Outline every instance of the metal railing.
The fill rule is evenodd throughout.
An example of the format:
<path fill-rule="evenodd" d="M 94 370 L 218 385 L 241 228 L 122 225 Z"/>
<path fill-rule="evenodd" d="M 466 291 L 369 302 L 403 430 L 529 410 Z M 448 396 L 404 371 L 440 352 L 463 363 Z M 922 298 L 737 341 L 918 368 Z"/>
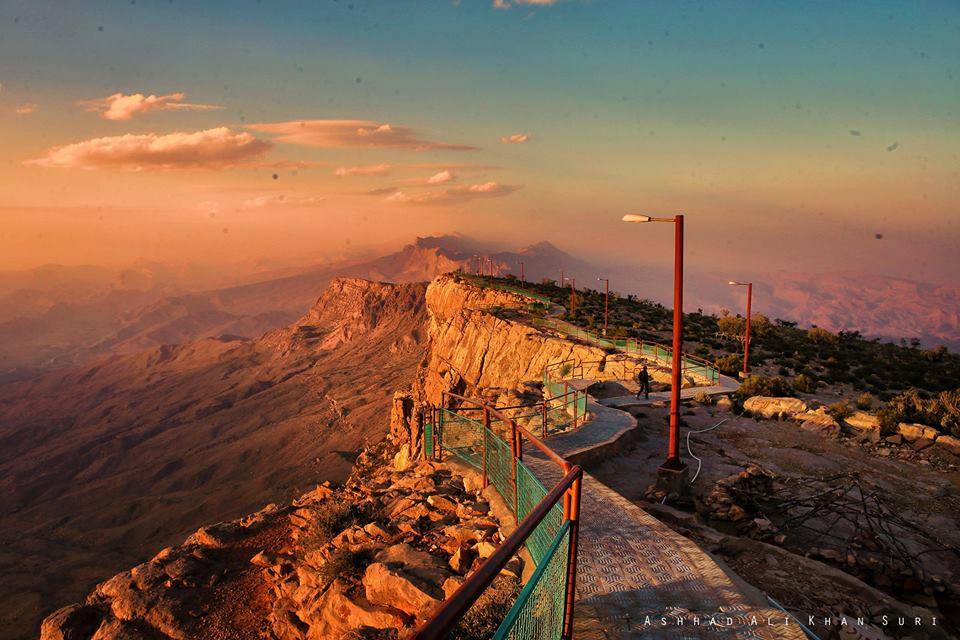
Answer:
<path fill-rule="evenodd" d="M 419 640 L 437 640 L 447 637 L 460 619 L 489 586 L 511 558 L 525 546 L 537 567 L 494 635 L 495 640 L 511 638 L 565 640 L 572 637 L 582 469 L 564 460 L 529 431 L 499 409 L 454 393 L 444 392 L 440 407 L 431 409 L 429 442 L 424 428 L 424 453 L 440 461 L 447 452 L 481 472 L 484 487 L 492 485 L 512 511 L 518 526 L 503 542 L 432 615 L 411 637 Z M 524 439 L 561 468 L 563 477 L 548 491 L 523 461 Z M 472 405 L 467 411 L 481 410 L 483 416 L 478 420 L 463 415 L 463 410 L 452 406 Z"/>
<path fill-rule="evenodd" d="M 672 348 L 657 342 L 630 338 L 609 338 L 555 318 L 532 318 L 533 324 L 546 327 L 592 343 L 600 347 L 614 349 L 628 355 L 635 355 L 668 367 L 672 366 Z M 719 383 L 719 368 L 713 363 L 687 353 L 681 353 L 682 373 L 694 377 L 698 377 L 712 384 Z"/>

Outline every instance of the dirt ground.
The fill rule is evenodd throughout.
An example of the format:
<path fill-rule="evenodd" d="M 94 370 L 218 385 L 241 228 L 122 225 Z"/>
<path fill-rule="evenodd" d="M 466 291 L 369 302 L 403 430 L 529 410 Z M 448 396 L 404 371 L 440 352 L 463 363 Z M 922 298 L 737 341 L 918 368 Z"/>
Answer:
<path fill-rule="evenodd" d="M 863 491 L 876 495 L 893 518 L 905 520 L 918 531 L 896 529 L 899 540 L 911 553 L 927 547 L 931 537 L 947 548 L 960 549 L 960 469 L 949 453 L 933 460 L 900 460 L 894 455 L 880 456 L 875 449 L 847 441 L 831 440 L 799 428 L 796 422 L 743 418 L 711 406 L 694 405 L 684 408 L 681 454 L 689 466 L 691 495 L 700 501 L 720 480 L 756 464 L 777 475 L 775 500 L 789 499 L 794 487 L 809 487 L 843 474 L 853 474 Z M 957 628 L 956 595 L 936 598 L 922 593 L 906 599 L 888 584 L 877 584 L 877 589 L 902 600 L 885 602 L 879 591 L 868 598 L 858 598 L 857 582 L 844 586 L 842 562 L 826 564 L 804 556 L 817 557 L 816 549 L 831 542 L 802 529 L 792 530 L 778 546 L 744 538 L 727 523 L 710 521 L 698 516 L 697 522 L 722 530 L 726 534 L 737 533 L 735 544 L 715 545 L 709 550 L 719 555 L 750 583 L 764 591 L 795 612 L 865 613 L 895 606 L 925 606 L 935 611 L 938 604 L 947 624 Z M 642 435 L 632 452 L 606 461 L 589 471 L 630 500 L 656 511 L 657 507 L 644 502 L 644 493 L 654 481 L 657 466 L 663 461 L 667 446 L 668 407 L 634 409 Z M 960 557 L 955 551 L 923 554 L 916 561 L 927 575 L 937 575 L 948 584 L 960 584 Z M 674 505 L 688 513 L 671 522 L 669 516 L 661 519 L 688 534 L 687 525 L 696 531 L 691 514 L 694 504 Z M 824 531 L 842 533 L 840 524 L 818 523 L 814 517 L 810 522 L 824 526 Z M 910 637 L 901 630 L 884 629 L 892 637 Z M 695 433 L 724 421 L 711 431 Z"/>

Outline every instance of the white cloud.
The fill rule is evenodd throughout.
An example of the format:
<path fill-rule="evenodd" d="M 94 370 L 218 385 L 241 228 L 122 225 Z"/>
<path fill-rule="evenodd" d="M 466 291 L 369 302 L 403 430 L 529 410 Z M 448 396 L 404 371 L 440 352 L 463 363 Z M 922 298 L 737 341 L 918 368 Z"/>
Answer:
<path fill-rule="evenodd" d="M 164 135 L 152 134 L 126 135 L 98 138 L 51 148 L 44 156 L 27 163 L 46 167 L 96 169 L 103 168 L 114 168 L 134 170 L 191 168 L 220 169 L 249 163 L 259 158 L 272 146 L 270 142 L 260 140 L 246 132 L 235 132 L 225 126 L 191 133 L 179 132 Z"/>
<path fill-rule="evenodd" d="M 207 104 L 195 104 L 182 102 L 186 95 L 182 92 L 159 96 L 153 94 L 146 96 L 141 93 L 127 95 L 122 93 L 116 93 L 101 99 L 83 101 L 79 103 L 89 111 L 99 112 L 102 118 L 110 120 L 129 120 L 137 115 L 153 111 L 205 111 L 222 109 L 222 106 Z"/>
<path fill-rule="evenodd" d="M 402 191 L 396 191 L 383 201 L 395 204 L 424 205 L 455 204 L 476 199 L 506 196 L 520 189 L 523 185 L 505 185 L 493 181 L 489 182 L 451 187 L 440 191 L 431 191 L 416 193 L 409 193 Z"/>
<path fill-rule="evenodd" d="M 456 176 L 449 170 L 444 170 L 435 174 L 426 180 L 427 184 L 441 184 L 449 182 L 455 180 Z"/>
<path fill-rule="evenodd" d="M 272 206 L 299 207 L 317 205 L 326 199 L 319 196 L 290 196 L 283 194 L 267 194 L 245 200 L 240 204 L 240 208 L 246 210 L 257 209 Z"/>
<path fill-rule="evenodd" d="M 518 133 L 507 136 L 503 136 L 500 140 L 502 144 L 521 144 L 527 142 L 532 138 L 531 134 L 527 133 Z"/>
<path fill-rule="evenodd" d="M 389 173 L 391 168 L 390 164 L 378 164 L 374 165 L 347 167 L 339 167 L 333 174 L 339 177 L 360 176 L 385 175 Z"/>
<path fill-rule="evenodd" d="M 15 110 L 17 115 L 28 115 L 33 113 L 38 109 L 38 105 L 34 103 L 27 103 L 22 105 Z"/>
<path fill-rule="evenodd" d="M 362 120 L 302 120 L 274 123 L 263 123 L 247 125 L 248 129 L 275 135 L 275 141 L 316 147 L 333 148 L 363 147 L 376 148 L 397 148 L 417 151 L 432 150 L 476 150 L 473 146 L 432 141 L 424 138 L 414 130 L 407 127 Z"/>

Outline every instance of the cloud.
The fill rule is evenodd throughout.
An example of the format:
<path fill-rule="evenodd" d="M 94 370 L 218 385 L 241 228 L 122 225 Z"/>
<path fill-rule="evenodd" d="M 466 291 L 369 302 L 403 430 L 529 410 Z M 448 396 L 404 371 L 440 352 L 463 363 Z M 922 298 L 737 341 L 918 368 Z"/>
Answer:
<path fill-rule="evenodd" d="M 413 129 L 406 127 L 362 120 L 303 120 L 274 123 L 266 123 L 247 125 L 250 130 L 276 135 L 275 141 L 316 147 L 337 148 L 360 147 L 405 149 L 418 151 L 431 150 L 473 150 L 477 148 L 469 145 L 443 143 L 424 139 Z"/>
<path fill-rule="evenodd" d="M 517 5 L 536 6 L 550 6 L 556 4 L 560 0 L 513 0 L 513 3 Z M 497 9 L 508 9 L 512 7 L 510 0 L 493 0 L 492 6 Z"/>
<path fill-rule="evenodd" d="M 38 109 L 38 105 L 34 103 L 27 103 L 22 105 L 15 110 L 16 114 L 21 115 L 28 115 L 33 113 Z"/>
<path fill-rule="evenodd" d="M 520 189 L 522 185 L 505 185 L 493 181 L 489 182 L 453 187 L 440 191 L 431 191 L 411 194 L 403 191 L 396 191 L 384 200 L 384 202 L 396 204 L 423 205 L 455 204 L 477 199 L 485 198 L 502 197 L 510 194 Z"/>
<path fill-rule="evenodd" d="M 248 163 L 259 158 L 273 145 L 269 142 L 260 140 L 247 132 L 235 132 L 225 126 L 191 133 L 179 132 L 164 135 L 152 134 L 126 135 L 98 138 L 51 148 L 43 157 L 26 162 L 44 167 L 96 169 L 103 168 L 115 168 L 132 170 L 197 168 L 208 169 L 221 169 Z"/>
<path fill-rule="evenodd" d="M 427 184 L 441 184 L 449 182 L 455 180 L 456 178 L 455 174 L 449 170 L 444 170 L 435 174 L 426 180 Z"/>
<path fill-rule="evenodd" d="M 283 194 L 270 194 L 259 196 L 245 200 L 240 203 L 240 208 L 246 210 L 257 209 L 272 206 L 298 207 L 315 205 L 324 201 L 325 197 L 315 196 L 290 196 Z"/>
<path fill-rule="evenodd" d="M 391 168 L 391 164 L 379 164 L 372 165 L 349 167 L 339 167 L 333 174 L 339 177 L 362 176 L 384 175 L 389 173 Z"/>
<path fill-rule="evenodd" d="M 506 144 L 520 144 L 528 142 L 532 138 L 531 134 L 525 133 L 518 133 L 507 136 L 504 136 L 500 138 L 501 143 Z"/>
<path fill-rule="evenodd" d="M 116 93 L 104 98 L 79 102 L 88 111 L 99 112 L 102 118 L 109 120 L 129 120 L 137 115 L 153 111 L 201 111 L 218 110 L 224 108 L 217 105 L 184 103 L 185 93 L 176 93 L 160 96 L 152 95 L 146 96 L 140 93 L 128 95 L 121 93 Z"/>

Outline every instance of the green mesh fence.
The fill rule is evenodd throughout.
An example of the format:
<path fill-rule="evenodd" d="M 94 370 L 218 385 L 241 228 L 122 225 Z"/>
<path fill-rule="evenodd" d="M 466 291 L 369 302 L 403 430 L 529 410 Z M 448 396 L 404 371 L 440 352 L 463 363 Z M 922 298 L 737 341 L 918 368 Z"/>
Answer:
<path fill-rule="evenodd" d="M 425 423 L 424 426 L 423 442 L 424 454 L 427 459 L 433 459 L 434 455 L 433 427 L 432 423 Z"/>
<path fill-rule="evenodd" d="M 493 637 L 499 639 L 560 640 L 562 635 L 569 556 L 570 523 L 564 519 L 562 504 L 556 503 L 525 541 L 525 545 L 537 568 Z M 521 522 L 545 497 L 548 491 L 525 464 L 515 461 L 510 445 L 497 434 L 478 421 L 467 418 L 447 409 L 440 409 L 439 414 L 438 433 L 443 450 L 453 454 L 471 466 L 482 469 L 485 462 L 488 479 Z M 425 426 L 425 448 L 432 438 L 427 439 L 428 432 L 432 435 L 433 424 Z"/>
<path fill-rule="evenodd" d="M 530 580 L 524 587 L 515 603 L 493 637 L 494 640 L 542 639 L 558 640 L 562 637 L 569 550 L 570 523 L 566 522 L 554 538 Z"/>

